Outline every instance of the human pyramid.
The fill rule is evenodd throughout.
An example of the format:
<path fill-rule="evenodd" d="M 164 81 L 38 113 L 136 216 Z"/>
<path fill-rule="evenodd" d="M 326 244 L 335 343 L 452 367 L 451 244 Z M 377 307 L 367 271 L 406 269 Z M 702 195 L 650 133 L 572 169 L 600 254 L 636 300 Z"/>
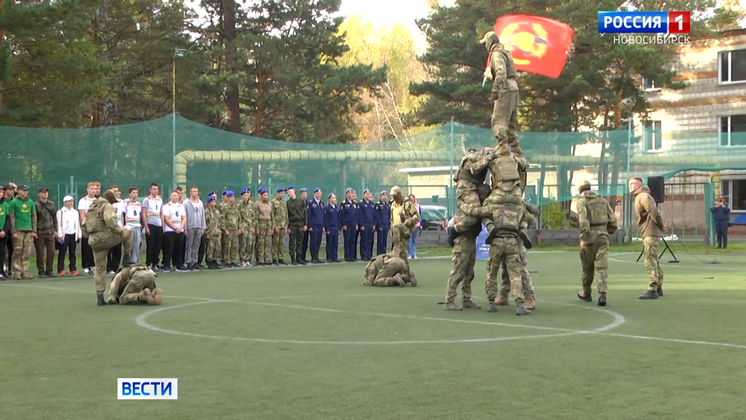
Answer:
<path fill-rule="evenodd" d="M 479 41 L 488 49 L 489 59 L 484 77 L 492 80 L 491 99 L 494 104 L 491 122 L 498 148 L 485 147 L 480 150 L 470 149 L 462 159 L 455 177 L 458 213 L 448 224 L 448 242 L 453 248 L 453 265 L 449 276 L 446 299 L 443 303 L 444 310 L 480 309 L 480 306 L 471 301 L 471 284 L 476 256 L 476 239 L 485 224 L 487 231 L 485 243 L 490 245 L 486 290 L 489 303 L 487 312 L 497 312 L 496 306 L 508 305 L 508 291 L 515 298 L 517 315 L 528 315 L 535 306 L 533 287 L 526 265 L 526 250 L 533 246 L 525 230 L 539 212 L 539 208 L 523 200 L 529 164 L 523 155 L 517 136 L 517 108 L 519 99 L 516 67 L 510 54 L 503 46 L 494 32 L 489 32 Z M 406 253 L 395 251 L 378 257 L 367 264 L 364 284 L 374 286 L 404 286 L 400 273 L 405 268 L 409 274 Z M 457 287 L 462 282 L 463 303 L 456 305 Z M 501 265 L 503 269 L 502 287 L 497 291 L 497 274 Z M 485 184 L 488 171 L 491 175 L 491 186 Z M 395 215 L 392 206 L 392 222 Z"/>

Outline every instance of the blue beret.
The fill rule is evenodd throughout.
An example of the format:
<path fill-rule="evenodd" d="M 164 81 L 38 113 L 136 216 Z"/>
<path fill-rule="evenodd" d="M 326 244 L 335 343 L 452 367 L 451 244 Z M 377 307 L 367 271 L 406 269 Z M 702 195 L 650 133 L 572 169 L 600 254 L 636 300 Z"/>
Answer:
<path fill-rule="evenodd" d="M 266 188 L 262 187 L 260 189 L 259 187 L 258 193 L 261 194 L 266 193 L 268 192 Z"/>
<path fill-rule="evenodd" d="M 208 194 L 208 196 L 217 195 L 217 192 L 213 190 L 214 191 L 210 191 Z"/>
<path fill-rule="evenodd" d="M 380 195 L 388 194 L 389 193 L 385 190 L 381 191 Z"/>
<path fill-rule="evenodd" d="M 225 193 L 225 194 L 227 197 L 234 196 L 235 194 L 235 192 L 231 190 L 227 190 Z"/>
<path fill-rule="evenodd" d="M 319 192 L 322 190 L 319 188 L 317 188 L 314 190 L 314 194 L 315 192 Z"/>
<path fill-rule="evenodd" d="M 329 199 L 335 194 L 332 193 L 330 193 L 327 198 Z"/>
<path fill-rule="evenodd" d="M 286 190 L 282 187 L 278 187 L 276 190 L 277 193 L 282 192 L 283 192 Z"/>
<path fill-rule="evenodd" d="M 217 200 L 215 199 L 217 198 L 213 195 L 210 195 L 208 198 L 207 202 L 209 203 L 209 202 Z"/>
<path fill-rule="evenodd" d="M 369 189 L 365 189 L 363 193 L 372 193 Z"/>
<path fill-rule="evenodd" d="M 248 187 L 246 187 L 242 189 L 241 194 L 242 195 L 246 193 L 250 193 L 251 191 L 252 190 Z"/>
<path fill-rule="evenodd" d="M 302 188 L 301 187 L 300 192 L 307 192 L 307 189 L 306 188 Z"/>
<path fill-rule="evenodd" d="M 226 196 L 228 190 L 224 190 L 222 194 L 224 196 Z"/>
<path fill-rule="evenodd" d="M 290 185 L 292 186 L 288 186 L 286 190 L 294 189 L 294 186 Z"/>
<path fill-rule="evenodd" d="M 347 188 L 345 191 L 345 193 L 353 192 L 353 189 L 351 188 Z"/>

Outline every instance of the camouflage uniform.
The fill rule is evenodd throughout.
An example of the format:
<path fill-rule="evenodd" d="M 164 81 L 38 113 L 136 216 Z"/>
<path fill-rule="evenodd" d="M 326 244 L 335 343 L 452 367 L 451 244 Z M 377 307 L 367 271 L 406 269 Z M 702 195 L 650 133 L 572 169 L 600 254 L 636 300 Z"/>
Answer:
<path fill-rule="evenodd" d="M 273 209 L 272 238 L 272 260 L 274 264 L 280 263 L 285 264 L 283 257 L 283 244 L 288 225 L 288 213 L 286 201 L 281 197 L 276 197 L 272 202 Z"/>
<path fill-rule="evenodd" d="M 304 227 L 308 227 L 307 206 L 305 200 L 296 197 L 296 198 L 288 200 L 287 204 L 288 220 L 288 225 L 291 231 L 289 234 L 289 250 L 291 261 L 294 265 L 300 264 L 305 265 L 306 263 L 301 259 L 302 255 L 302 243 L 304 235 Z"/>
<path fill-rule="evenodd" d="M 399 286 L 403 287 L 406 283 L 403 278 L 406 268 L 406 262 L 398 256 L 398 249 L 396 253 L 392 252 L 376 256 L 366 265 L 363 285 L 368 286 L 375 286 L 379 287 L 388 286 Z M 413 288 L 417 286 L 416 279 L 409 281 Z"/>
<path fill-rule="evenodd" d="M 577 203 L 577 210 L 579 226 L 579 237 L 585 248 L 580 248 L 580 257 L 582 269 L 582 291 L 578 293 L 578 297 L 586 301 L 592 301 L 591 292 L 591 287 L 594 277 L 594 271 L 597 278 L 597 290 L 600 295 L 598 305 L 605 306 L 606 302 L 609 238 L 617 229 L 616 215 L 608 202 L 598 194 L 589 190 L 581 193 Z M 591 184 L 586 182 L 586 184 L 589 189 Z"/>
<path fill-rule="evenodd" d="M 523 158 L 509 153 L 506 155 L 500 155 L 489 163 L 489 169 L 492 174 L 492 191 L 485 201 L 484 206 L 494 213 L 502 204 L 511 204 L 523 207 L 525 203 L 522 197 L 525 186 L 521 172 L 527 170 L 528 162 Z M 526 248 L 530 249 L 532 245 L 527 235 L 525 230 L 528 226 L 528 220 L 525 215 L 525 210 L 520 222 L 519 236 Z M 491 229 L 486 239 L 486 243 L 490 243 L 497 233 L 497 229 Z"/>
<path fill-rule="evenodd" d="M 530 274 L 527 268 L 528 261 L 527 254 L 527 250 L 522 241 L 519 241 L 519 254 L 522 265 L 522 274 L 521 279 L 525 297 L 525 308 L 531 310 L 535 310 L 535 293 L 534 288 Z M 503 262 L 501 267 L 502 271 L 501 273 L 502 281 L 498 299 L 495 302 L 497 306 L 509 305 L 509 301 L 508 296 L 511 290 L 510 277 L 505 262 Z M 540 211 L 538 207 L 524 200 L 524 206 L 527 210 L 525 217 L 529 226 L 534 224 L 536 220 L 534 216 L 538 216 Z"/>
<path fill-rule="evenodd" d="M 402 277 L 405 281 L 409 281 L 410 277 L 414 278 L 414 274 L 410 272 L 406 245 L 406 241 L 411 237 L 416 225 L 420 220 L 419 212 L 415 208 L 408 198 L 404 198 L 400 187 L 396 186 L 390 190 L 390 195 L 393 199 L 391 206 L 391 226 L 392 238 L 394 249 L 398 250 L 398 256 L 406 262 L 406 270 Z"/>
<path fill-rule="evenodd" d="M 220 227 L 223 235 L 222 242 L 222 257 L 223 265 L 229 267 L 234 266 L 237 258 L 238 248 L 238 237 L 237 233 L 239 228 L 239 206 L 226 200 L 222 202 L 219 207 L 221 218 Z"/>
<path fill-rule="evenodd" d="M 662 286 L 664 275 L 659 263 L 658 248 L 659 241 L 663 234 L 664 224 L 654 199 L 650 194 L 650 190 L 647 186 L 643 186 L 630 193 L 634 199 L 633 209 L 643 243 L 643 254 L 644 264 L 649 276 L 649 283 L 648 290 L 639 297 L 642 299 L 655 299 L 663 295 L 662 290 Z"/>
<path fill-rule="evenodd" d="M 22 199 L 18 196 L 14 197 L 8 206 L 8 217 L 10 220 L 10 234 L 18 237 L 12 238 L 13 254 L 16 257 L 8 260 L 9 269 L 12 264 L 12 275 L 14 280 L 30 280 L 34 278 L 28 271 L 30 262 L 29 258 L 34 241 L 32 234 L 37 232 L 37 214 L 34 202 L 30 198 Z M 28 192 L 27 186 L 18 186 L 19 189 L 23 188 Z"/>
<path fill-rule="evenodd" d="M 256 243 L 257 255 L 257 264 L 262 265 L 267 265 L 270 261 L 270 240 L 274 218 L 273 205 L 268 201 L 260 201 L 257 204 L 257 212 L 258 222 L 257 220 L 258 238 Z"/>
<path fill-rule="evenodd" d="M 474 269 L 476 261 L 476 247 L 477 237 L 481 231 L 481 226 L 473 226 L 471 230 L 455 238 L 452 253 L 452 266 L 447 285 L 446 297 L 444 305 L 444 310 L 460 310 L 464 308 L 480 309 L 480 307 L 471 301 L 472 293 L 471 284 L 475 276 Z M 457 293 L 457 287 L 461 283 L 462 297 L 462 305 L 456 305 L 455 300 Z M 454 223 L 454 219 L 450 219 L 449 225 Z"/>
<path fill-rule="evenodd" d="M 111 283 L 109 291 L 108 300 L 108 304 L 137 304 L 160 305 L 162 301 L 162 289 L 157 288 L 155 281 L 157 276 L 155 272 L 148 269 L 144 264 L 138 264 L 133 266 L 120 269 L 114 277 Z"/>
<path fill-rule="evenodd" d="M 107 190 L 101 198 L 96 199 L 91 205 L 87 213 L 81 230 L 88 235 L 90 245 L 93 251 L 95 268 L 94 280 L 99 306 L 107 305 L 103 296 L 106 289 L 105 279 L 108 249 L 120 244 L 123 244 L 124 266 L 132 263 L 130 258 L 133 245 L 133 235 L 131 227 L 122 227 L 117 221 L 117 213 L 112 204 L 117 201 L 113 190 Z"/>
<path fill-rule="evenodd" d="M 525 222 L 525 210 L 522 204 L 508 203 L 501 203 L 496 205 L 496 209 L 493 214 L 493 218 L 497 232 L 491 243 L 487 267 L 487 279 L 485 288 L 489 303 L 488 312 L 496 312 L 495 300 L 498 294 L 497 281 L 498 271 L 504 260 L 510 279 L 511 291 L 516 303 L 516 315 L 527 315 L 531 312 L 524 307 L 525 298 L 521 278 L 522 263 L 520 259 L 519 231 Z"/>
<path fill-rule="evenodd" d="M 209 203 L 215 199 L 208 201 L 205 211 L 206 224 L 207 228 L 205 232 L 206 238 L 206 259 L 209 268 L 215 269 L 219 268 L 217 263 L 222 257 L 221 232 L 221 214 L 217 205 L 212 205 Z"/>
<path fill-rule="evenodd" d="M 493 80 L 490 98 L 493 102 L 493 110 L 491 120 L 492 129 L 498 144 L 498 152 L 506 151 L 509 147 L 516 154 L 520 156 L 522 152 L 519 145 L 517 130 L 518 130 L 517 109 L 519 102 L 519 90 L 517 82 L 517 73 L 513 58 L 500 42 L 498 36 L 493 32 L 487 32 L 480 42 L 484 44 L 489 53 L 490 70 L 484 75 Z"/>
<path fill-rule="evenodd" d="M 242 265 L 250 265 L 251 258 L 254 245 L 256 222 L 256 213 L 255 204 L 250 200 L 243 200 L 238 204 L 239 210 L 239 228 L 243 233 L 239 237 L 239 244 L 238 248 L 239 252 L 239 257 Z"/>
<path fill-rule="evenodd" d="M 485 154 L 479 153 L 472 148 L 463 158 L 454 177 L 454 182 L 456 182 L 456 193 L 459 212 L 458 222 L 449 231 L 449 242 L 453 242 L 458 233 L 466 232 L 481 219 L 484 224 L 488 226 L 488 230 L 492 228 L 491 213 L 488 208 L 482 213 L 481 203 L 477 191 L 478 186 L 483 185 L 487 174 L 489 165 L 496 156 L 490 152 Z"/>

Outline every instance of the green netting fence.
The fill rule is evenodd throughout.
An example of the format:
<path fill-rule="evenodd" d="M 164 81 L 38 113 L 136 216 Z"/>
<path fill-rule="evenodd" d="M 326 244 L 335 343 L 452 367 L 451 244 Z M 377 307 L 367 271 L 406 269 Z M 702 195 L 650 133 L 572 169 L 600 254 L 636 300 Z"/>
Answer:
<path fill-rule="evenodd" d="M 3 157 L 0 161 L 0 182 L 12 181 L 31 185 L 33 197 L 39 186 L 50 188 L 52 199 L 58 202 L 66 193 L 81 198 L 89 181 L 100 181 L 105 187 L 116 183 L 125 194 L 128 187 L 136 185 L 145 196 L 149 183 L 156 182 L 164 192 L 176 186 L 198 186 L 204 195 L 209 190 L 241 189 L 248 185 L 254 192 L 261 186 L 274 190 L 278 186 L 317 189 L 343 196 L 346 188 L 354 188 L 362 200 L 362 190 L 369 188 L 377 198 L 381 191 L 397 185 L 416 195 L 422 204 L 442 205 L 451 215 L 456 207 L 452 175 L 465 150 L 495 144 L 491 130 L 452 123 L 408 137 L 378 142 L 343 144 L 312 144 L 277 141 L 232 133 L 202 125 L 177 116 L 122 126 L 85 129 L 40 129 L 0 126 Z M 580 182 L 588 179 L 601 194 L 620 200 L 622 207 L 627 208 L 626 180 L 632 176 L 664 176 L 671 209 L 662 208 L 685 235 L 707 235 L 709 205 L 716 194 L 729 195 L 735 204 L 746 200 L 746 182 L 742 190 L 728 183 L 728 191 L 721 191 L 728 179 L 746 168 L 746 132 L 694 131 L 658 131 L 631 127 L 626 130 L 551 133 L 541 132 L 520 132 L 520 141 L 531 166 L 527 196 L 550 212 L 541 219 L 544 228 L 565 228 L 559 217 L 569 209 Z M 746 202 L 733 208 L 746 210 Z"/>

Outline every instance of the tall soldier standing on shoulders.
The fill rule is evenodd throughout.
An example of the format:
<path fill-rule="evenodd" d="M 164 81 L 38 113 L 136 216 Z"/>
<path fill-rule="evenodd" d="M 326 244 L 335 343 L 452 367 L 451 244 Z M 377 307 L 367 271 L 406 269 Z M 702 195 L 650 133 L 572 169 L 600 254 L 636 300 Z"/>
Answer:
<path fill-rule="evenodd" d="M 87 212 L 82 230 L 87 233 L 94 256 L 94 262 L 95 268 L 94 279 L 98 302 L 98 306 L 103 306 L 107 304 L 103 296 L 106 290 L 105 277 L 108 250 L 119 243 L 123 244 L 125 257 L 123 262 L 125 266 L 132 264 L 131 255 L 133 244 L 133 236 L 131 228 L 121 226 L 117 221 L 117 215 L 113 205 L 117 201 L 115 193 L 111 190 L 107 190 L 102 198 L 98 198 L 92 203 Z"/>
<path fill-rule="evenodd" d="M 632 177 L 629 182 L 630 193 L 634 200 L 633 209 L 634 216 L 637 221 L 643 243 L 644 264 L 648 272 L 649 280 L 648 290 L 639 296 L 641 300 L 656 299 L 663 295 L 662 286 L 664 274 L 660 266 L 658 256 L 658 245 L 663 232 L 667 231 L 657 207 L 648 187 L 642 184 L 642 179 L 638 177 Z"/>
<path fill-rule="evenodd" d="M 510 146 L 512 152 L 519 156 L 524 155 L 519 145 L 517 132 L 518 128 L 517 109 L 519 102 L 519 90 L 517 82 L 517 73 L 512 56 L 504 47 L 495 33 L 491 31 L 486 33 L 479 42 L 484 44 L 489 53 L 490 68 L 485 71 L 485 76 L 493 81 L 490 98 L 494 102 L 491 123 L 492 129 L 497 141 L 498 154 Z"/>
<path fill-rule="evenodd" d="M 301 259 L 302 245 L 304 235 L 308 227 L 307 207 L 306 200 L 298 198 L 295 193 L 294 185 L 287 188 L 288 197 L 290 197 L 286 204 L 288 216 L 288 223 L 289 243 L 288 247 L 291 260 L 291 264 L 296 265 L 300 264 L 304 265 L 308 264 Z"/>
<path fill-rule="evenodd" d="M 598 306 L 606 306 L 609 236 L 617 231 L 617 220 L 613 210 L 608 202 L 598 194 L 592 191 L 590 183 L 586 180 L 579 188 L 580 196 L 577 202 L 580 244 L 580 257 L 582 268 L 582 290 L 577 294 L 580 299 L 588 302 L 592 302 L 591 287 L 594 277 L 594 271 L 597 278 L 597 288 L 599 295 Z"/>

